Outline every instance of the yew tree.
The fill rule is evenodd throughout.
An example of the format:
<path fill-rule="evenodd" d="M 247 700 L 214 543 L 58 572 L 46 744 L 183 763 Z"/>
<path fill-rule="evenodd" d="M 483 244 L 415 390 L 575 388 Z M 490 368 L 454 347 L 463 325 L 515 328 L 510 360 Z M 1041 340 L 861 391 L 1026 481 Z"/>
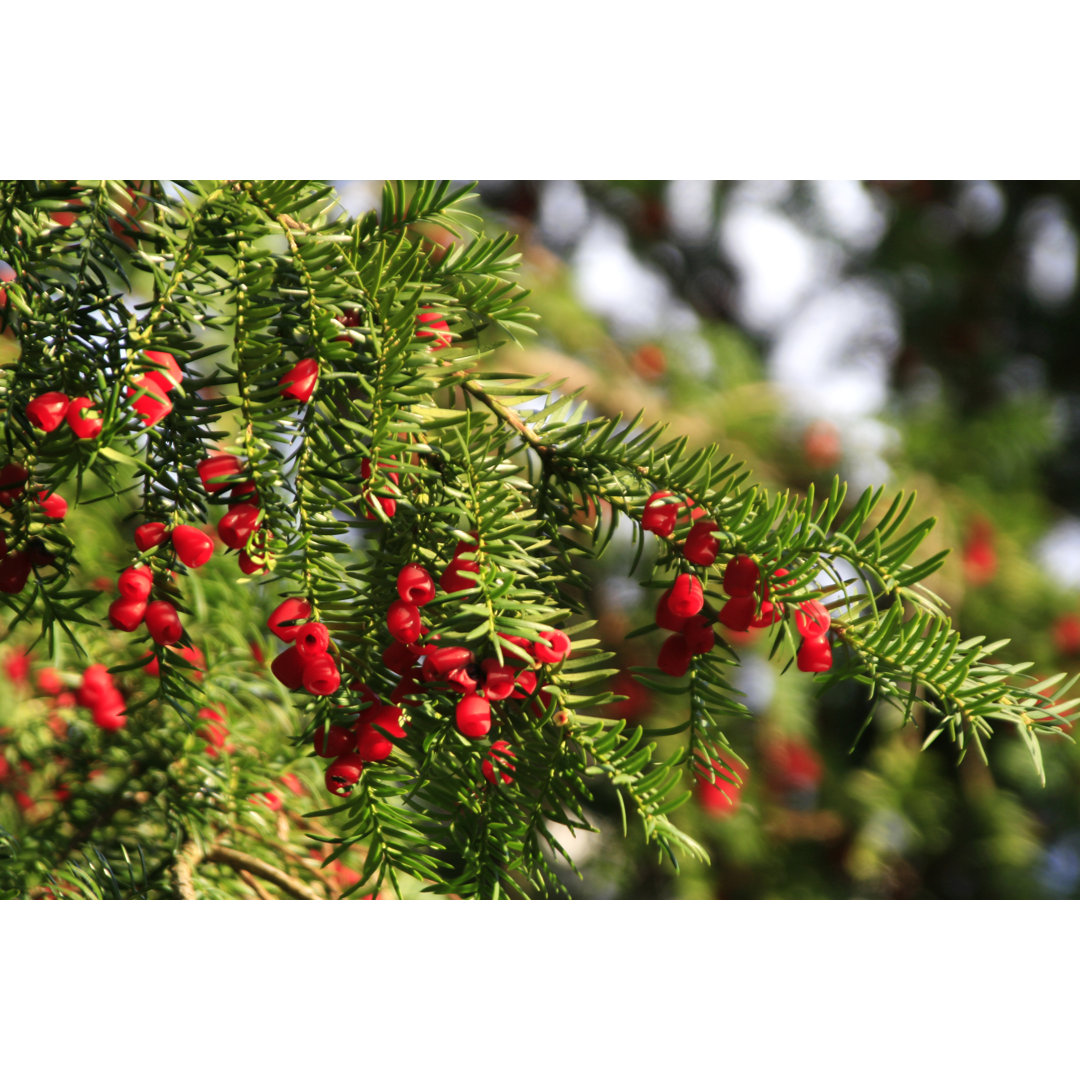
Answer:
<path fill-rule="evenodd" d="M 0 530 L 0 597 L 7 677 L 0 686 L 0 885 L 4 896 L 197 898 L 414 896 L 423 891 L 478 898 L 562 895 L 567 835 L 595 827 L 588 808 L 598 799 L 616 802 L 624 831 L 638 830 L 664 859 L 707 857 L 679 817 L 693 790 L 728 799 L 754 763 L 736 755 L 725 732 L 751 715 L 731 682 L 742 633 L 760 631 L 790 678 L 864 686 L 868 715 L 888 704 L 910 723 L 929 714 L 926 745 L 945 735 L 961 759 L 1003 728 L 1023 739 L 1039 772 L 1042 736 L 1060 737 L 1072 707 L 1064 675 L 1036 681 L 1026 663 L 999 662 L 1000 641 L 962 637 L 927 582 L 947 556 L 923 550 L 934 522 L 920 519 L 914 495 L 874 490 L 770 491 L 716 446 L 691 450 L 685 434 L 633 417 L 596 415 L 581 395 L 542 376 L 499 371 L 493 356 L 537 331 L 510 234 L 487 235 L 466 187 L 434 182 L 386 184 L 380 208 L 352 219 L 326 184 L 305 182 L 3 182 L 0 186 Z M 634 685 L 673 698 L 677 722 L 627 722 L 611 705 L 628 692 L 596 627 L 592 571 L 612 545 L 629 546 L 628 574 L 650 592 L 653 617 L 635 629 L 651 662 L 634 669 Z"/>

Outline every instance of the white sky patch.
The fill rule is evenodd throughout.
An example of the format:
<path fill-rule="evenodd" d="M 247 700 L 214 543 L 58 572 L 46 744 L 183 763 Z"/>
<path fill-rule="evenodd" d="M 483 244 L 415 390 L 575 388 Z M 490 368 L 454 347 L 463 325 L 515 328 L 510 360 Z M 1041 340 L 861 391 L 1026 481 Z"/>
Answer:
<path fill-rule="evenodd" d="M 1069 588 L 1080 589 L 1080 519 L 1067 517 L 1051 528 L 1037 544 L 1035 550 L 1036 559 L 1046 572 L 1060 585 Z"/>
<path fill-rule="evenodd" d="M 863 282 L 850 282 L 821 294 L 810 300 L 788 324 L 768 355 L 769 374 L 788 394 L 793 410 L 804 418 L 824 418 L 843 423 L 876 412 L 885 405 L 887 368 L 900 343 L 898 316 L 889 298 L 881 291 Z"/>
<path fill-rule="evenodd" d="M 382 182 L 359 180 L 338 180 L 332 182 L 339 201 L 348 214 L 354 217 L 359 217 L 370 211 L 379 209 L 381 205 Z"/>
<path fill-rule="evenodd" d="M 555 247 L 564 247 L 572 245 L 586 228 L 588 221 L 588 204 L 578 183 L 570 180 L 556 180 L 542 185 L 538 219 L 540 228 L 546 239 Z"/>
<path fill-rule="evenodd" d="M 836 277 L 840 260 L 832 245 L 812 239 L 781 213 L 742 198 L 734 198 L 722 222 L 720 241 L 724 252 L 739 267 L 740 277 L 737 297 L 741 315 L 751 329 L 761 332 L 775 332 L 803 301 L 821 284 Z"/>
<path fill-rule="evenodd" d="M 707 241 L 712 231 L 713 199 L 715 180 L 675 180 L 668 185 L 666 191 L 666 203 L 672 230 L 677 237 L 691 243 L 701 244 Z"/>
<path fill-rule="evenodd" d="M 610 322 L 615 335 L 628 338 L 660 335 L 697 328 L 697 316 L 676 298 L 660 273 L 641 264 L 629 251 L 622 228 L 603 215 L 596 215 L 589 224 L 572 259 L 576 288 L 582 302 Z"/>
<path fill-rule="evenodd" d="M 1046 306 L 1056 306 L 1066 301 L 1074 293 L 1077 276 L 1077 238 L 1057 200 L 1046 200 L 1030 208 L 1021 224 L 1021 228 L 1028 236 L 1030 245 L 1025 270 L 1026 283 L 1031 294 Z"/>
<path fill-rule="evenodd" d="M 887 226 L 887 216 L 860 182 L 852 180 L 814 181 L 811 186 L 817 205 L 830 230 L 843 242 L 860 251 L 870 251 L 880 242 Z"/>

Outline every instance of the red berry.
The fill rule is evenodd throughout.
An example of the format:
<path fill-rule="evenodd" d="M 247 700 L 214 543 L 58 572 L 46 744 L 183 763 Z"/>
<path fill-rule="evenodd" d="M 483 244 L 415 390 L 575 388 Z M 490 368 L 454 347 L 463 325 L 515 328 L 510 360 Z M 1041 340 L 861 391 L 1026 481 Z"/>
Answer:
<path fill-rule="evenodd" d="M 276 657 L 271 664 L 271 673 L 290 690 L 297 690 L 303 685 L 304 669 L 304 662 L 294 645 L 290 647 Z"/>
<path fill-rule="evenodd" d="M 416 334 L 417 338 L 436 338 L 437 340 L 429 346 L 431 351 L 436 351 L 451 345 L 451 338 L 447 321 L 437 311 L 426 309 L 420 312 L 417 317 L 417 322 L 422 327 L 430 327 L 417 330 Z"/>
<path fill-rule="evenodd" d="M 191 568 L 196 568 L 202 566 L 211 558 L 214 548 L 214 543 L 206 533 L 196 527 L 188 525 L 179 525 L 172 532 L 171 538 L 174 549 L 182 563 Z"/>
<path fill-rule="evenodd" d="M 14 552 L 0 559 L 0 593 L 13 594 L 20 592 L 26 585 L 31 569 L 31 563 L 29 557 L 23 552 Z"/>
<path fill-rule="evenodd" d="M 819 638 L 827 632 L 831 624 L 831 617 L 828 610 L 820 600 L 810 600 L 799 603 L 795 613 L 795 621 L 798 632 L 805 638 Z"/>
<path fill-rule="evenodd" d="M 518 673 L 515 682 L 515 689 L 511 696 L 512 698 L 521 699 L 531 696 L 535 691 L 538 684 L 538 680 L 536 674 L 532 670 L 524 669 Z"/>
<path fill-rule="evenodd" d="M 379 704 L 361 713 L 356 729 L 357 734 L 356 753 L 367 761 L 380 762 L 389 757 L 393 747 L 392 739 L 405 737 L 406 732 L 399 722 L 403 711 L 400 707 Z"/>
<path fill-rule="evenodd" d="M 555 664 L 560 663 L 571 654 L 571 642 L 567 635 L 561 630 L 549 630 L 541 632 L 539 641 L 533 643 L 535 657 L 543 663 Z"/>
<path fill-rule="evenodd" d="M 407 644 L 417 641 L 421 635 L 421 622 L 419 610 L 416 606 L 401 600 L 397 600 L 391 603 L 387 613 L 387 626 L 390 633 L 397 641 Z"/>
<path fill-rule="evenodd" d="M 647 499 L 642 515 L 642 527 L 646 530 L 662 537 L 669 537 L 674 531 L 681 502 L 670 491 L 657 491 Z"/>
<path fill-rule="evenodd" d="M 126 568 L 118 577 L 118 589 L 123 598 L 131 600 L 145 600 L 151 592 L 153 581 L 153 576 L 150 567 L 145 565 L 139 565 Z"/>
<path fill-rule="evenodd" d="M 359 779 L 364 767 L 364 760 L 354 753 L 347 753 L 340 756 L 328 766 L 325 776 L 325 781 L 327 789 L 330 793 L 340 797 L 347 797 Z"/>
<path fill-rule="evenodd" d="M 94 723 L 103 730 L 114 731 L 122 729 L 126 725 L 127 719 L 124 709 L 124 701 L 118 692 L 108 700 L 92 709 L 91 716 Z"/>
<path fill-rule="evenodd" d="M 249 502 L 232 504 L 217 526 L 218 535 L 229 549 L 244 549 L 250 537 L 257 529 L 260 512 L 257 506 Z"/>
<path fill-rule="evenodd" d="M 128 632 L 133 632 L 143 621 L 148 607 L 146 600 L 134 600 L 121 597 L 112 602 L 108 610 L 108 617 L 111 624 L 116 628 Z"/>
<path fill-rule="evenodd" d="M 659 652 L 657 665 L 661 671 L 670 676 L 679 677 L 685 674 L 689 668 L 692 652 L 686 638 L 681 634 L 673 634 L 665 640 Z"/>
<path fill-rule="evenodd" d="M 754 618 L 756 609 L 755 597 L 751 596 L 733 596 L 722 607 L 718 615 L 718 621 L 730 630 L 743 633 L 749 629 Z"/>
<path fill-rule="evenodd" d="M 752 619 L 749 627 L 760 629 L 774 624 L 783 618 L 784 608 L 782 603 L 763 600 L 759 614 Z"/>
<path fill-rule="evenodd" d="M 153 426 L 171 411 L 172 405 L 167 396 L 167 390 L 161 387 L 161 377 L 155 378 L 155 373 L 146 373 L 133 380 L 133 384 L 127 391 L 128 397 L 133 398 L 132 409 L 143 418 L 144 426 Z"/>
<path fill-rule="evenodd" d="M 416 655 L 402 642 L 394 641 L 382 652 L 382 661 L 389 670 L 399 675 L 404 675 L 412 669 L 416 662 Z"/>
<path fill-rule="evenodd" d="M 509 747 L 509 743 L 504 740 L 499 740 L 493 743 L 488 753 L 488 759 L 481 763 L 481 772 L 489 783 L 496 784 L 500 781 L 505 784 L 512 784 L 515 767 L 510 760 L 517 757 Z"/>
<path fill-rule="evenodd" d="M 77 439 L 93 439 L 99 435 L 103 427 L 103 421 L 95 403 L 89 397 L 77 397 L 70 402 L 65 415 L 66 421 Z"/>
<path fill-rule="evenodd" d="M 491 707 L 488 701 L 476 694 L 468 694 L 459 701 L 455 710 L 455 718 L 458 729 L 465 736 L 471 738 L 479 738 L 487 735 L 491 727 Z"/>
<path fill-rule="evenodd" d="M 302 677 L 304 688 L 310 693 L 320 696 L 327 696 L 336 692 L 340 685 L 341 679 L 335 662 L 330 655 L 324 653 L 304 662 Z"/>
<path fill-rule="evenodd" d="M 704 598 L 701 582 L 691 574 L 683 573 L 678 576 L 673 584 L 667 606 L 675 617 L 689 617 L 697 614 L 703 608 Z"/>
<path fill-rule="evenodd" d="M 145 620 L 148 631 L 155 642 L 160 645 L 171 645 L 178 641 L 183 633 L 182 625 L 175 607 L 170 602 L 159 600 L 150 603 L 146 608 Z"/>
<path fill-rule="evenodd" d="M 655 621 L 658 627 L 680 633 L 684 628 L 688 617 L 675 615 L 670 606 L 670 602 L 672 595 L 672 589 L 668 588 L 663 594 L 656 605 Z"/>
<path fill-rule="evenodd" d="M 239 482 L 243 467 L 242 462 L 236 456 L 229 454 L 216 454 L 207 457 L 198 465 L 197 470 L 205 490 L 210 494 L 230 487 Z"/>
<path fill-rule="evenodd" d="M 831 647 L 826 634 L 816 637 L 809 637 L 805 638 L 797 653 L 797 666 L 800 671 L 815 673 L 829 671 L 832 665 L 832 656 Z"/>
<path fill-rule="evenodd" d="M 36 427 L 46 432 L 51 432 L 58 428 L 63 421 L 70 403 L 68 396 L 62 392 L 50 391 L 37 396 L 30 401 L 26 408 L 26 414 L 31 423 Z"/>
<path fill-rule="evenodd" d="M 29 475 L 25 467 L 16 463 L 10 463 L 0 468 L 0 505 L 6 508 L 10 507 L 24 495 L 26 481 Z"/>
<path fill-rule="evenodd" d="M 687 620 L 686 626 L 683 632 L 688 646 L 693 654 L 703 654 L 712 650 L 715 644 L 715 635 L 706 616 L 700 614 Z"/>
<path fill-rule="evenodd" d="M 474 589 L 478 586 L 475 578 L 465 577 L 464 573 L 475 574 L 479 573 L 479 565 L 474 561 L 454 558 L 446 568 L 440 578 L 440 585 L 444 591 L 452 593 L 470 589 Z"/>
<path fill-rule="evenodd" d="M 515 689 L 517 672 L 509 666 L 500 665 L 495 658 L 489 658 L 484 660 L 482 664 L 483 674 L 483 688 L 485 698 L 490 701 L 504 700 L 512 695 Z"/>
<path fill-rule="evenodd" d="M 172 389 L 178 388 L 183 380 L 184 374 L 172 355 L 165 352 L 146 350 L 143 355 L 157 368 L 150 372 L 151 376 L 156 377 L 167 392 Z"/>
<path fill-rule="evenodd" d="M 299 598 L 288 598 L 278 605 L 268 618 L 267 626 L 281 641 L 290 642 L 295 639 L 299 630 L 299 624 L 308 620 L 312 613 L 312 607 L 307 601 Z M 285 625 L 290 623 L 294 625 Z"/>
<path fill-rule="evenodd" d="M 329 632 L 325 625 L 319 622 L 309 622 L 297 628 L 294 644 L 301 657 L 305 662 L 318 656 L 327 653 L 330 643 L 330 637 Z"/>
<path fill-rule="evenodd" d="M 352 747 L 354 739 L 353 734 L 348 727 L 340 725 L 333 725 L 328 728 L 318 727 L 314 733 L 313 744 L 316 754 L 321 757 L 334 758 L 346 752 Z"/>
<path fill-rule="evenodd" d="M 420 606 L 424 605 L 434 598 L 436 592 L 434 580 L 425 568 L 416 563 L 408 563 L 399 573 L 397 579 L 397 590 L 400 597 L 404 602 Z"/>
<path fill-rule="evenodd" d="M 700 521 L 691 528 L 684 545 L 684 555 L 690 561 L 698 565 L 707 566 L 712 565 L 716 558 L 719 550 L 719 538 L 712 534 L 717 527 L 716 523 L 711 521 Z"/>
<path fill-rule="evenodd" d="M 54 492 L 47 494 L 43 491 L 38 493 L 37 500 L 46 518 L 61 520 L 65 517 L 68 507 L 67 501 Z"/>
<path fill-rule="evenodd" d="M 308 402 L 313 392 L 319 373 L 318 363 L 316 359 L 306 358 L 295 364 L 278 382 L 283 397 L 295 399 L 302 403 Z"/>
<path fill-rule="evenodd" d="M 159 546 L 169 539 L 171 532 L 162 522 L 148 522 L 137 527 L 134 532 L 134 537 L 137 548 L 144 552 Z"/>
<path fill-rule="evenodd" d="M 759 578 L 759 570 L 755 561 L 748 556 L 740 555 L 730 560 L 725 570 L 723 581 L 724 590 L 731 597 L 747 597 L 753 594 Z"/>
<path fill-rule="evenodd" d="M 36 674 L 36 680 L 39 691 L 47 696 L 56 697 L 63 691 L 63 685 L 59 673 L 53 667 L 47 667 L 39 670 Z"/>

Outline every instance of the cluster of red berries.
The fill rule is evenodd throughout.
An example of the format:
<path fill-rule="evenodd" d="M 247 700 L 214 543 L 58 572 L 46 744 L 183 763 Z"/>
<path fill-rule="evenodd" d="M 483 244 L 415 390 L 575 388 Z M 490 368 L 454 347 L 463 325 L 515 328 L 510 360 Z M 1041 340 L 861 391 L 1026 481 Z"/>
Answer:
<path fill-rule="evenodd" d="M 40 538 L 32 540 L 20 550 L 9 550 L 6 530 L 0 530 L 0 593 L 15 594 L 25 588 L 32 567 L 48 565 L 53 561 L 53 556 L 49 554 Z M 29 473 L 25 467 L 17 463 L 9 463 L 0 469 L 0 506 L 7 510 L 24 497 Z M 60 520 L 65 517 L 68 507 L 66 500 L 54 492 L 49 493 L 39 490 L 36 501 L 45 518 Z"/>
<path fill-rule="evenodd" d="M 184 374 L 173 356 L 168 353 L 148 350 L 143 354 L 155 368 L 134 378 L 126 393 L 132 400 L 132 408 L 142 419 L 145 427 L 153 426 L 171 411 L 173 406 L 168 394 L 180 386 Z"/>
<path fill-rule="evenodd" d="M 309 621 L 313 608 L 307 601 L 296 598 L 285 599 L 271 614 L 267 624 L 272 633 L 289 646 L 271 663 L 271 671 L 278 680 L 290 690 L 298 690 L 302 687 L 309 693 L 320 696 L 329 696 L 338 690 L 341 680 L 340 673 L 329 651 L 331 642 L 328 629 L 319 621 Z"/>
<path fill-rule="evenodd" d="M 714 618 L 704 613 L 704 592 L 700 580 L 691 573 L 680 573 L 658 601 L 655 619 L 657 626 L 674 632 L 663 643 L 657 661 L 660 671 L 673 676 L 684 676 L 694 655 L 710 652 L 716 642 L 711 623 L 718 622 L 737 634 L 766 627 L 784 618 L 784 604 L 771 598 L 771 589 L 778 589 L 789 572 L 781 566 L 773 572 L 771 582 L 763 579 L 756 561 L 747 555 L 736 555 L 726 564 L 722 584 L 728 599 Z M 667 491 L 658 491 L 648 498 L 642 516 L 642 528 L 666 539 L 675 533 L 679 514 L 685 507 L 692 523 L 681 549 L 688 562 L 704 567 L 713 565 L 719 554 L 718 524 L 702 518 L 705 511 Z M 796 613 L 796 627 L 804 640 L 796 655 L 799 671 L 822 672 L 831 669 L 832 657 L 827 634 L 830 624 L 829 612 L 819 600 L 801 602 Z"/>
<path fill-rule="evenodd" d="M 114 731 L 124 727 L 127 721 L 124 699 L 114 684 L 108 669 L 103 664 L 93 664 L 84 671 L 80 685 L 76 693 L 78 704 L 90 709 L 94 723 L 105 730 Z"/>
<path fill-rule="evenodd" d="M 270 534 L 260 527 L 259 497 L 253 480 L 243 478 L 244 464 L 233 454 L 219 453 L 206 457 L 197 468 L 203 487 L 209 495 L 228 491 L 229 506 L 217 526 L 218 535 L 227 548 L 238 552 L 238 560 L 241 571 L 249 575 L 268 572 L 270 568 L 266 548 Z M 249 542 L 254 535 L 256 540 L 249 553 Z"/>
<path fill-rule="evenodd" d="M 103 423 L 98 406 L 88 397 L 82 396 L 72 399 L 60 391 L 50 391 L 34 397 L 27 405 L 26 416 L 33 426 L 46 433 L 54 432 L 64 421 L 78 440 L 95 439 L 102 429 Z"/>

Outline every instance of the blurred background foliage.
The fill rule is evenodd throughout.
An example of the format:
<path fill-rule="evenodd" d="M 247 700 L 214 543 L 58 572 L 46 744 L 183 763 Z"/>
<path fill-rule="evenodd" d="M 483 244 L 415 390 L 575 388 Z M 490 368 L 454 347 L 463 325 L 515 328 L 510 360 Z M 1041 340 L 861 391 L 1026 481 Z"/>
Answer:
<path fill-rule="evenodd" d="M 537 344 L 501 352 L 493 364 L 549 374 L 568 388 L 583 387 L 596 413 L 638 412 L 669 422 L 695 445 L 715 440 L 751 465 L 756 480 L 775 488 L 824 488 L 837 472 L 856 494 L 869 484 L 919 492 L 918 507 L 939 522 L 925 549 L 955 553 L 930 586 L 947 600 L 963 635 L 1012 639 L 1003 659 L 1032 660 L 1041 675 L 1080 667 L 1080 304 L 1076 288 L 1080 184 L 1059 182 L 925 181 L 803 182 L 517 181 L 481 184 L 487 214 L 520 236 L 525 278 L 542 321 Z M 730 634 L 743 659 L 739 684 L 755 719 L 728 734 L 741 760 L 726 763 L 732 782 L 698 790 L 680 824 L 709 843 L 712 865 L 685 865 L 677 876 L 632 834 L 626 845 L 616 807 L 597 804 L 597 834 L 571 838 L 583 877 L 566 879 L 574 895 L 596 897 L 728 897 L 1040 898 L 1080 894 L 1080 751 L 1065 737 L 1046 747 L 1047 785 L 1041 788 L 1019 740 L 1004 732 L 991 741 L 989 768 L 972 755 L 957 768 L 954 750 L 942 741 L 920 751 L 923 735 L 881 708 L 871 711 L 860 687 L 837 688 L 819 697 L 812 682 L 768 659 L 765 643 Z M 651 622 L 648 600 L 628 577 L 628 545 L 602 565 L 591 596 L 596 616 L 627 674 L 620 677 L 623 716 L 660 728 L 684 706 L 635 686 L 629 669 L 654 657 L 660 633 L 627 639 L 627 632 Z M 342 186 L 342 200 L 364 198 L 364 186 Z"/>

